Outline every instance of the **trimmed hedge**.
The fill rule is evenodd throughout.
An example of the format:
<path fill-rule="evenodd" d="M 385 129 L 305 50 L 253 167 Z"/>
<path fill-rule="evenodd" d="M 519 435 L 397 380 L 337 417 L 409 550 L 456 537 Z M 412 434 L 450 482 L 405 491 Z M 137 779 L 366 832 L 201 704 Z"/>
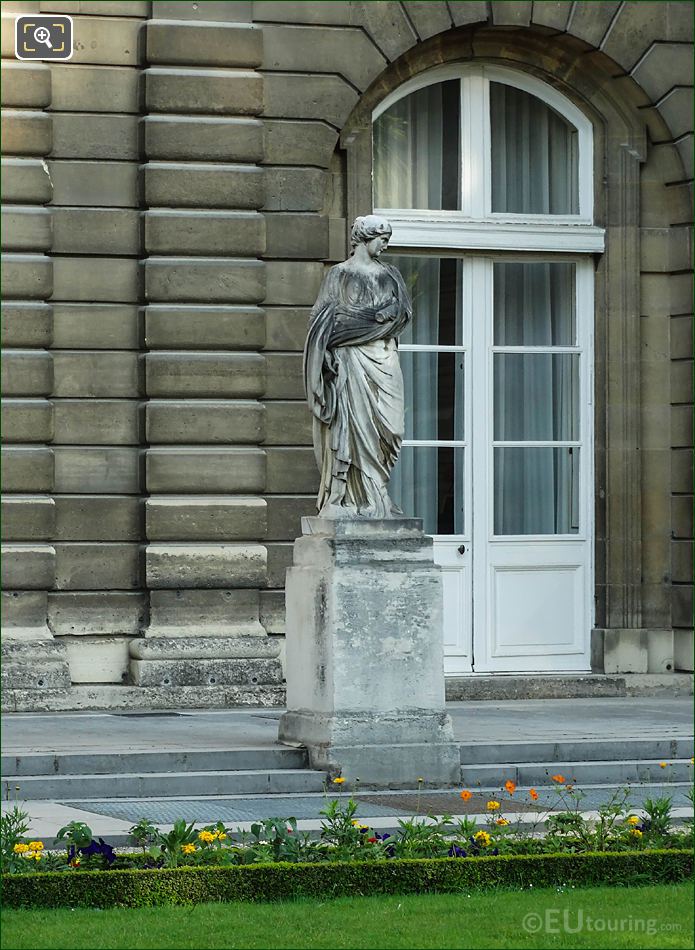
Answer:
<path fill-rule="evenodd" d="M 192 904 L 223 901 L 268 902 L 292 899 L 384 894 L 440 893 L 499 888 L 515 889 L 552 887 L 557 885 L 594 886 L 629 886 L 680 882 L 693 875 L 693 850 L 676 849 L 633 852 L 539 855 L 511 855 L 471 858 L 394 860 L 371 862 L 300 864 L 281 863 L 223 867 L 196 866 L 162 870 L 136 870 L 55 872 L 3 875 L 3 899 L 5 907 L 132 907 L 168 904 Z"/>

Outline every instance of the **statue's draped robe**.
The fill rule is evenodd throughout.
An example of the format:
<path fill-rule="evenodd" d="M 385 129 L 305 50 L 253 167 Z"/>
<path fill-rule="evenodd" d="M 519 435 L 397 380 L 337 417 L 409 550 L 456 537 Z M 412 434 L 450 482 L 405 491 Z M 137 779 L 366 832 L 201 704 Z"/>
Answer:
<path fill-rule="evenodd" d="M 411 306 L 403 280 L 397 269 L 381 262 L 373 273 L 364 273 L 346 262 L 332 268 L 325 278 L 312 313 L 304 355 L 304 369 L 307 398 L 314 417 L 314 447 L 321 476 L 317 505 L 319 511 L 335 506 L 371 518 L 386 518 L 400 513 L 388 497 L 387 487 L 391 471 L 399 455 L 404 429 L 403 381 L 398 356 L 396 339 L 411 318 Z"/>

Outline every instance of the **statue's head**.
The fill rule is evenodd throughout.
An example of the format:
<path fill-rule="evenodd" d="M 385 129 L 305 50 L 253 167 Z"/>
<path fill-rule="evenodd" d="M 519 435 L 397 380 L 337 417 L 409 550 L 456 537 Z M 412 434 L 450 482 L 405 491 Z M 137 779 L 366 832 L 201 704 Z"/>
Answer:
<path fill-rule="evenodd" d="M 360 244 L 364 244 L 368 245 L 377 238 L 384 239 L 384 247 L 392 235 L 392 228 L 389 222 L 385 218 L 378 215 L 369 214 L 371 215 L 360 216 L 356 218 L 353 224 L 351 234 L 351 246 L 355 247 Z"/>

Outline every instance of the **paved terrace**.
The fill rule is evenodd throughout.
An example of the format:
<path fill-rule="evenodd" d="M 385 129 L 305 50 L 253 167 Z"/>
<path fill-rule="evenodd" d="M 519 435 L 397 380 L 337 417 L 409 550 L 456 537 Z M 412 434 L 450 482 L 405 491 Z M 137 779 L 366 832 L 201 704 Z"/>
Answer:
<path fill-rule="evenodd" d="M 239 709 L 225 711 L 99 712 L 3 714 L 2 719 L 3 755 L 18 756 L 39 753 L 122 754 L 132 752 L 180 753 L 237 749 L 277 749 L 277 722 L 282 710 Z M 461 702 L 447 704 L 457 740 L 466 747 L 489 751 L 511 743 L 521 752 L 526 744 L 580 742 L 602 742 L 609 751 L 611 744 L 635 739 L 644 742 L 684 739 L 694 735 L 691 697 L 647 697 Z M 85 821 L 95 833 L 121 844 L 131 824 L 145 815 L 166 828 L 177 816 L 205 823 L 219 818 L 234 827 L 246 828 L 252 819 L 293 815 L 299 819 L 299 829 L 316 830 L 326 795 L 302 793 L 281 795 L 203 796 L 130 800 L 73 800 L 68 803 L 37 801 L 23 803 L 32 818 L 31 833 L 50 839 L 59 826 L 73 819 Z M 398 817 L 415 813 L 469 812 L 455 792 L 360 792 L 360 815 L 376 828 L 394 827 Z M 658 774 L 647 784 L 633 785 L 631 799 L 636 806 L 646 797 L 671 793 L 679 818 L 691 813 L 685 794 L 688 786 L 682 782 L 667 782 Z M 583 807 L 588 815 L 617 790 L 618 780 L 584 787 L 587 794 Z M 22 792 L 3 782 L 3 812 Z M 542 792 L 540 802 L 550 806 L 550 792 Z M 473 813 L 480 812 L 481 795 L 473 801 Z M 491 782 L 479 788 L 481 794 L 496 787 Z M 498 787 L 507 778 L 501 766 Z M 484 756 L 471 761 L 501 761 Z"/>

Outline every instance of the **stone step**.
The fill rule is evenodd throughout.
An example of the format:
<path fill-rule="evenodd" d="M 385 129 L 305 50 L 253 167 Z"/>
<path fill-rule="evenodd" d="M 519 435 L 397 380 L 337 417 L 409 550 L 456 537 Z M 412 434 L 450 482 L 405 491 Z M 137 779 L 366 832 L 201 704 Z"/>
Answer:
<path fill-rule="evenodd" d="M 567 782 L 578 785 L 621 785 L 627 783 L 674 783 L 691 781 L 693 774 L 693 765 L 689 759 L 669 759 L 665 768 L 661 768 L 660 760 L 616 760 L 583 762 L 571 761 L 484 764 L 480 765 L 464 765 L 461 770 L 462 784 L 469 789 L 501 787 L 508 779 L 523 787 L 546 787 L 555 785 L 552 775 L 562 775 Z"/>
<path fill-rule="evenodd" d="M 476 765 L 509 763 L 558 762 L 573 762 L 639 760 L 637 759 L 658 760 L 686 759 L 693 755 L 693 736 L 684 736 L 656 739 L 635 738 L 631 739 L 600 739 L 596 738 L 573 740 L 522 741 L 495 743 L 462 743 L 460 747 L 462 767 L 468 763 Z"/>
<path fill-rule="evenodd" d="M 9 785 L 10 796 L 20 801 L 141 798 L 208 796 L 263 795 L 267 794 L 321 792 L 327 779 L 324 773 L 307 769 L 260 769 L 256 770 L 168 772 L 140 774 L 136 773 L 55 775 L 25 775 L 15 779 L 3 779 L 3 791 Z"/>
<path fill-rule="evenodd" d="M 305 749 L 287 747 L 267 748 L 242 748 L 222 750 L 150 751 L 127 751 L 110 753 L 90 752 L 52 754 L 44 753 L 31 753 L 24 755 L 2 755 L 2 770 L 3 780 L 11 782 L 23 776 L 47 776 L 84 774 L 101 775 L 111 775 L 115 773 L 163 773 L 279 769 L 302 769 L 307 767 L 307 758 Z"/>

